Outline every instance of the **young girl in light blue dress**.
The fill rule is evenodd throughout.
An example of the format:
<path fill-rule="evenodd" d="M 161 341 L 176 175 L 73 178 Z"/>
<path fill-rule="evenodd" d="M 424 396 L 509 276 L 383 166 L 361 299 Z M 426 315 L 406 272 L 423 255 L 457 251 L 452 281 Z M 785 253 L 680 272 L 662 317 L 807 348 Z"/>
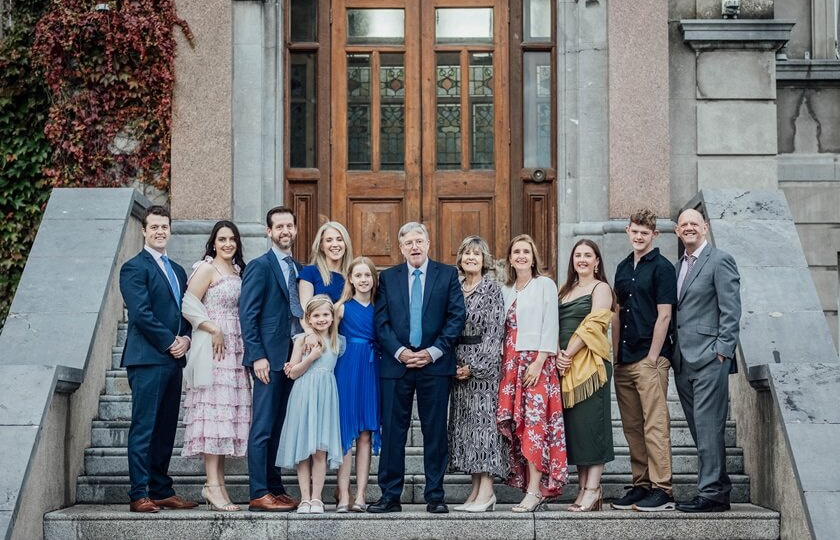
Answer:
<path fill-rule="evenodd" d="M 316 332 L 319 342 L 306 350 L 302 334 L 295 341 L 291 358 L 284 368 L 286 375 L 296 381 L 289 396 L 290 406 L 282 429 L 276 463 L 278 467 L 289 468 L 296 467 L 301 496 L 297 514 L 324 514 L 324 505 L 321 499 L 327 469 L 337 469 L 342 461 L 342 451 L 339 414 L 339 401 L 334 370 L 338 356 L 343 352 L 343 339 L 338 334 L 338 326 L 335 321 L 335 307 L 327 295 L 315 295 L 306 303 L 304 317 L 310 328 Z"/>

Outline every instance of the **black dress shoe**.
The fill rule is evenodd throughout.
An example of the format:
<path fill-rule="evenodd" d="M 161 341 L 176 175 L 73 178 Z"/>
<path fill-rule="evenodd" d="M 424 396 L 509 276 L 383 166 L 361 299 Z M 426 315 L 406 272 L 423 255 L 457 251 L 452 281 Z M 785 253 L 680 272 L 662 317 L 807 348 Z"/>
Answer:
<path fill-rule="evenodd" d="M 690 502 L 677 503 L 676 510 L 690 513 L 713 512 L 722 512 L 730 510 L 730 504 L 727 502 L 717 502 L 698 495 L 693 498 Z"/>
<path fill-rule="evenodd" d="M 367 512 L 372 513 L 388 513 L 401 512 L 402 508 L 400 502 L 384 498 L 380 498 L 378 501 L 367 506 Z"/>
<path fill-rule="evenodd" d="M 426 508 L 427 512 L 437 514 L 444 514 L 449 513 L 448 507 L 444 502 L 440 501 L 432 502 L 427 503 Z"/>

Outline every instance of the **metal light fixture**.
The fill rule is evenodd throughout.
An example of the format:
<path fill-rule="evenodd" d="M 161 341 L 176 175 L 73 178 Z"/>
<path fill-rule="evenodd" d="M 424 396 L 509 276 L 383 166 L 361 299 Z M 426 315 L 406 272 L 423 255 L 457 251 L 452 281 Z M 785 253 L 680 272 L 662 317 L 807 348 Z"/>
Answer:
<path fill-rule="evenodd" d="M 741 4 L 740 0 L 721 0 L 722 17 L 725 19 L 737 19 L 740 13 L 741 8 Z"/>

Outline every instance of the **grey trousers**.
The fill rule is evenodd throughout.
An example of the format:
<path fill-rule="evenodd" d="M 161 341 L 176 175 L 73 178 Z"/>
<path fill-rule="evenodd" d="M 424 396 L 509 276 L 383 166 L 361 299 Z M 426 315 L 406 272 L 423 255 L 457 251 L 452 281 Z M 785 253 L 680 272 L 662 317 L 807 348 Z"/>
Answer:
<path fill-rule="evenodd" d="M 722 362 L 716 360 L 697 369 L 683 358 L 680 373 L 675 375 L 676 386 L 682 406 L 684 410 L 691 434 L 697 447 L 699 461 L 698 480 L 698 495 L 719 503 L 729 503 L 731 482 L 726 470 L 725 428 L 728 408 L 729 395 L 728 380 L 732 359 L 727 359 Z"/>

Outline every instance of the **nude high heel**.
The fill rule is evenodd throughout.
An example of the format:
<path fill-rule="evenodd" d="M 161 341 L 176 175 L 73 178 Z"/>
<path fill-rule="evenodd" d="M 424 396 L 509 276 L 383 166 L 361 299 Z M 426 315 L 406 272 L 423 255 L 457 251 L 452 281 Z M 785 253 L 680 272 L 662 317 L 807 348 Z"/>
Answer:
<path fill-rule="evenodd" d="M 584 488 L 584 492 L 597 493 L 596 497 L 588 506 L 582 503 L 579 505 L 573 505 L 569 507 L 569 512 L 588 512 L 601 511 L 603 504 L 602 487 L 596 488 Z M 584 494 L 584 500 L 586 497 Z"/>
<path fill-rule="evenodd" d="M 485 503 L 472 502 L 469 506 L 463 511 L 473 513 L 478 513 L 495 511 L 496 502 L 497 501 L 494 493 L 489 500 Z"/>
<path fill-rule="evenodd" d="M 220 485 L 214 485 L 204 484 L 201 491 L 201 495 L 208 507 L 208 510 L 214 511 L 231 512 L 241 511 L 239 506 L 231 502 L 228 502 L 220 505 L 210 499 L 209 488 L 214 488 L 223 487 Z"/>
<path fill-rule="evenodd" d="M 532 506 L 526 506 L 521 502 L 513 506 L 511 510 L 516 513 L 531 513 L 546 510 L 545 497 L 543 497 L 541 493 L 537 492 L 537 493 L 526 491 L 526 496 L 531 495 L 537 498 L 537 500 Z"/>

